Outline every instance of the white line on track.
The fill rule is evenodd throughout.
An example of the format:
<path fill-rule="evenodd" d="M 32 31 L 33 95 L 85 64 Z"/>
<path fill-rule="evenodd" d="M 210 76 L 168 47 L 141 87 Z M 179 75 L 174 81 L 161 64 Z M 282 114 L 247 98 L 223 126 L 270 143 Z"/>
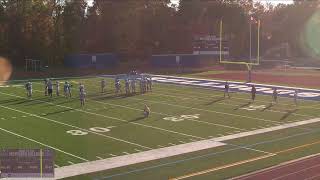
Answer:
<path fill-rule="evenodd" d="M 76 158 L 84 161 L 90 161 L 86 159 L 81 157 L 67 152 L 52 146 L 46 144 L 35 140 L 22 135 L 16 133 L 2 128 L 0 128 L 0 130 L 16 136 L 30 141 L 41 145 L 55 150 L 62 153 Z"/>
<path fill-rule="evenodd" d="M 315 168 L 320 166 L 320 164 L 316 164 L 318 165 L 310 166 L 311 167 L 301 169 L 301 170 L 286 174 L 282 175 L 272 179 L 272 180 L 276 180 L 281 179 L 285 177 L 290 176 L 296 174 L 298 174 L 307 170 Z"/>
<path fill-rule="evenodd" d="M 58 121 L 44 117 L 40 116 L 30 113 L 22 111 L 12 108 L 1 105 L 0 106 L 0 107 L 14 111 L 26 114 L 33 115 L 33 117 L 35 117 L 49 121 L 66 126 L 78 129 L 83 131 L 88 132 L 101 136 L 111 139 L 123 142 L 129 144 L 141 147 L 148 149 L 152 149 L 152 148 L 135 143 L 131 142 L 121 139 L 110 136 L 103 134 L 92 131 L 85 129 L 69 124 Z"/>

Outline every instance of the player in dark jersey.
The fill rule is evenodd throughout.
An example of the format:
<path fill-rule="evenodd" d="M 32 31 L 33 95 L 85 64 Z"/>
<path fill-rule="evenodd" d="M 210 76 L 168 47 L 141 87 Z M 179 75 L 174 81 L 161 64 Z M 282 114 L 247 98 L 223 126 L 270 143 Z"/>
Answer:
<path fill-rule="evenodd" d="M 273 91 L 272 98 L 273 96 L 273 102 L 276 103 L 277 103 L 278 96 L 277 89 L 278 88 L 274 88 Z"/>
<path fill-rule="evenodd" d="M 229 84 L 226 80 L 225 85 L 224 94 L 224 98 L 225 98 L 227 94 L 228 98 L 230 98 L 229 89 Z"/>
<path fill-rule="evenodd" d="M 255 100 L 256 94 L 256 90 L 255 85 L 252 85 L 251 92 L 251 99 L 253 103 Z"/>

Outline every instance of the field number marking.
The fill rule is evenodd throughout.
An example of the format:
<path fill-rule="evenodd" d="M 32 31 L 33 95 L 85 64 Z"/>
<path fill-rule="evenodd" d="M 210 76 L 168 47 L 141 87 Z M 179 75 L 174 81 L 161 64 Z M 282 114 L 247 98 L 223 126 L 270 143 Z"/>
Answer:
<path fill-rule="evenodd" d="M 250 105 L 249 107 L 245 107 L 240 109 L 251 111 L 262 110 L 266 108 L 266 106 L 264 105 L 257 105 L 259 106 L 255 105 Z"/>
<path fill-rule="evenodd" d="M 194 119 L 198 119 L 200 114 L 196 114 L 192 115 L 186 115 L 174 116 L 162 118 L 165 120 L 176 122 L 178 122 L 190 119 L 192 120 Z"/>
<path fill-rule="evenodd" d="M 99 133 L 109 132 L 112 129 L 110 128 L 114 128 L 114 126 L 109 126 L 111 127 L 105 127 L 107 128 L 101 127 L 95 127 L 89 128 L 89 131 L 91 131 Z M 80 136 L 87 135 L 88 133 L 87 131 L 79 130 L 69 130 L 67 131 L 66 132 L 66 133 L 76 136 Z"/>

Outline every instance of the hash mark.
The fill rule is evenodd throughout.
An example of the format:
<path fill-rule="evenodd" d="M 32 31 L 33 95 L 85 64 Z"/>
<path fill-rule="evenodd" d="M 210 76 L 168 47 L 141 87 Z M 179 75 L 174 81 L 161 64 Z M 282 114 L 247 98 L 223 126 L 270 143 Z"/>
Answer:
<path fill-rule="evenodd" d="M 96 158 L 102 160 L 104 158 L 97 156 L 96 157 Z"/>

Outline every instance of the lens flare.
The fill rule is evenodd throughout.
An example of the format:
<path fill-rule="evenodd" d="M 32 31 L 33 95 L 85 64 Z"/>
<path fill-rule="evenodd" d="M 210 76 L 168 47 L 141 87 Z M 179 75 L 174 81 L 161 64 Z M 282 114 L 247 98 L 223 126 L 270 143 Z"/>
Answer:
<path fill-rule="evenodd" d="M 6 82 L 10 79 L 12 72 L 12 68 L 11 64 L 6 58 L 0 57 L 0 85 L 2 85 L 6 84 Z"/>
<path fill-rule="evenodd" d="M 306 53 L 312 56 L 313 57 L 320 57 L 320 15 L 320 11 L 316 11 L 309 19 L 306 24 L 301 39 L 301 44 Z"/>

